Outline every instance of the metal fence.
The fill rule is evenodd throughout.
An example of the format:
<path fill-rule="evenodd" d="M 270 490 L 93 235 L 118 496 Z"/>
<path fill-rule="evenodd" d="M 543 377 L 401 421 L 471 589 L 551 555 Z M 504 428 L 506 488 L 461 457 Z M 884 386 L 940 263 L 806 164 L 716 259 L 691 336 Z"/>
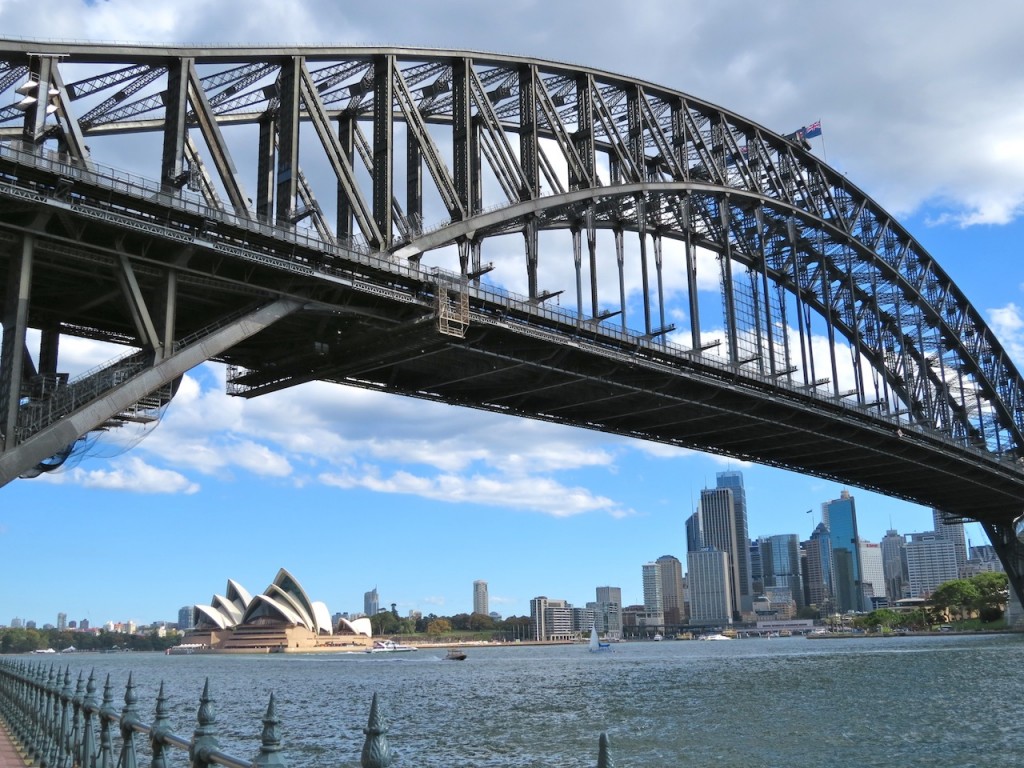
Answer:
<path fill-rule="evenodd" d="M 139 712 L 136 691 L 129 674 L 120 711 L 114 705 L 113 689 L 107 675 L 100 699 L 94 673 L 86 680 L 80 671 L 73 687 L 70 667 L 61 670 L 43 662 L 33 664 L 24 660 L 0 660 L 0 718 L 27 763 L 42 768 L 140 768 L 148 751 L 151 768 L 168 768 L 174 761 L 174 749 L 187 754 L 190 768 L 289 768 L 280 737 L 273 693 L 264 714 L 259 753 L 250 761 L 221 752 L 208 679 L 204 685 L 197 712 L 197 726 L 189 739 L 169 731 L 168 704 L 161 682 L 152 723 L 144 723 Z M 360 759 L 361 768 L 389 768 L 397 758 L 390 748 L 382 705 L 376 692 L 372 699 Z M 600 733 L 597 768 L 614 768 L 606 733 Z"/>

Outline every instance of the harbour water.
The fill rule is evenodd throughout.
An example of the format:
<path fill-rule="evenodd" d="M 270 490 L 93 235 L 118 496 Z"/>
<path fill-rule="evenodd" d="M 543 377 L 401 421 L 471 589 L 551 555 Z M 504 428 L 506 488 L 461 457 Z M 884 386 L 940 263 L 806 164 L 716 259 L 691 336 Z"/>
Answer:
<path fill-rule="evenodd" d="M 281 724 L 279 730 L 288 764 L 305 768 L 357 766 L 372 694 L 380 693 L 397 766 L 596 766 L 599 732 L 607 731 L 617 768 L 661 766 L 785 766 L 815 768 L 822 766 L 1024 766 L 1024 634 L 831 640 L 784 638 L 717 642 L 636 642 L 616 644 L 611 652 L 589 653 L 586 646 L 468 647 L 465 662 L 445 661 L 443 650 L 396 654 L 221 656 L 214 655 L 88 654 L 55 657 L 54 661 L 102 680 L 109 672 L 117 708 L 121 706 L 128 673 L 132 673 L 142 720 L 151 723 L 158 685 L 164 681 L 174 730 L 185 737 L 191 734 L 204 681 L 209 680 L 222 750 L 249 759 L 258 751 L 262 716 L 273 691 Z"/>

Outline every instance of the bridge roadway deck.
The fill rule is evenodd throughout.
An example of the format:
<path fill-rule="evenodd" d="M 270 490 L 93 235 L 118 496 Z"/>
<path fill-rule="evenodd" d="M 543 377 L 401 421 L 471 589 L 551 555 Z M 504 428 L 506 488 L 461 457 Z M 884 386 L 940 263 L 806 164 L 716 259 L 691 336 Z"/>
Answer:
<path fill-rule="evenodd" d="M 23 755 L 18 749 L 9 733 L 5 724 L 0 719 L 0 768 L 23 768 L 31 764 L 24 759 Z"/>

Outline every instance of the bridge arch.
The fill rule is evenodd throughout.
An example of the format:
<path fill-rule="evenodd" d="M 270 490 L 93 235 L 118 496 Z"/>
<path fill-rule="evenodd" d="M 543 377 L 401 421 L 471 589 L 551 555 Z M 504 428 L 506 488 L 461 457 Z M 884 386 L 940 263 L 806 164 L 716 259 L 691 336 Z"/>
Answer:
<path fill-rule="evenodd" d="M 676 90 L 600 70 L 523 57 L 415 48 L 159 48 L 0 40 L 0 253 L 7 277 L 0 379 L 4 479 L 38 470 L 41 461 L 168 385 L 204 355 L 233 365 L 235 393 L 248 396 L 318 378 L 555 420 L 725 453 L 863 485 L 984 523 L 1021 590 L 1022 558 L 1014 530 L 1024 486 L 1024 381 L 990 328 L 936 261 L 874 200 L 810 152 L 801 135 L 783 136 L 728 110 Z M 68 391 L 56 368 L 59 335 L 80 334 L 126 344 L 145 353 L 77 391 L 74 405 L 54 406 Z M 696 426 L 711 392 L 763 431 L 761 445 L 723 440 Z M 522 297 L 487 282 L 486 251 L 499 235 L 522 237 Z M 546 292 L 539 285 L 542 232 L 568 230 L 575 282 Z M 696 270 L 701 251 L 716 253 L 720 284 L 721 345 L 702 329 Z M 102 163 L 116 165 L 118 141 L 130 133 L 153 138 L 144 166 L 153 182 L 127 181 Z M 602 303 L 595 232 L 612 232 L 620 295 Z M 426 342 L 461 365 L 462 379 L 444 379 L 401 354 Z M 591 397 L 589 414 L 511 374 L 516 365 Z M 826 429 L 861 452 L 849 471 L 816 456 L 832 437 Z M 582 371 L 558 370 L 518 343 L 524 333 Z M 446 245 L 459 251 L 455 274 L 425 268 L 424 259 Z M 789 453 L 766 443 L 786 427 L 814 447 Z M 669 327 L 665 295 L 686 296 L 684 332 Z M 610 372 L 622 411 L 603 410 L 598 369 Z M 624 355 L 647 372 L 652 405 L 643 407 Z M 615 328 L 607 313 L 626 315 L 627 306 L 642 309 L 643 329 Z M 663 273 L 663 241 L 682 243 L 682 269 Z M 642 288 L 628 297 L 622 287 L 626 259 L 640 265 Z M 575 312 L 549 308 L 546 301 L 561 291 L 576 292 Z M 45 332 L 35 361 L 23 341 L 29 326 Z M 59 415 L 37 428 L 50 437 L 28 452 L 40 411 Z M 492 398 L 472 389 L 488 376 L 509 391 Z M 79 285 L 57 252 L 90 274 L 92 285 Z M 815 361 L 814 336 L 823 327 L 829 354 Z M 665 424 L 637 416 L 660 409 L 676 414 Z M 301 353 L 281 341 L 297 336 L 311 342 Z M 841 379 L 839 355 L 850 355 L 849 376 Z M 507 377 L 485 374 L 481 355 Z M 901 479 L 886 461 L 922 478 Z"/>

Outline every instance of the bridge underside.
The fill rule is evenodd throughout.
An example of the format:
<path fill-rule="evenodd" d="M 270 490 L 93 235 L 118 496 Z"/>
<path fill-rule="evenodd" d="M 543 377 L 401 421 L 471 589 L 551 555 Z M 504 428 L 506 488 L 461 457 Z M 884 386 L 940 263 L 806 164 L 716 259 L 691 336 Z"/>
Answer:
<path fill-rule="evenodd" d="M 139 338 L 148 339 L 156 361 L 167 355 L 172 345 L 284 297 L 305 307 L 223 350 L 211 350 L 210 358 L 229 364 L 229 392 L 249 397 L 318 379 L 554 422 L 707 451 L 804 472 L 934 506 L 952 515 L 1008 527 L 1018 515 L 1024 490 L 1017 466 L 980 450 L 973 455 L 923 430 L 904 430 L 866 410 L 760 377 L 719 360 L 611 332 L 600 323 L 545 312 L 542 303 L 512 301 L 469 280 L 452 278 L 384 254 L 333 259 L 328 253 L 296 243 L 283 261 L 281 241 L 254 233 L 246 223 L 211 222 L 198 215 L 169 211 L 160 204 L 102 189 L 111 213 L 129 209 L 151 224 L 131 230 L 116 216 L 105 218 L 60 197 L 59 179 L 18 167 L 19 183 L 47 191 L 49 206 L 6 200 L 0 208 L 0 276 L 9 284 L 3 311 L 12 311 L 14 278 L 25 266 L 27 238 L 32 244 L 24 326 L 43 330 L 37 378 L 54 375 L 59 335 L 83 336 L 137 347 Z M 463 301 L 454 330 L 443 323 L 438 299 Z M 93 195 L 80 180 L 75 191 Z M 27 395 L 33 377 L 25 373 Z"/>
<path fill-rule="evenodd" d="M 224 360 L 243 369 L 233 379 L 238 393 L 251 396 L 304 381 L 319 379 L 515 415 L 541 419 L 702 450 L 804 472 L 885 492 L 971 518 L 1006 522 L 1008 514 L 1019 507 L 1020 482 L 1009 472 L 1002 478 L 998 464 L 980 458 L 977 477 L 964 476 L 962 457 L 937 455 L 935 447 L 895 429 L 885 429 L 867 419 L 861 424 L 849 419 L 847 410 L 837 407 L 835 415 L 822 414 L 820 404 L 775 387 L 759 389 L 737 381 L 732 372 L 694 364 L 683 370 L 647 356 L 631 356 L 629 350 L 602 350 L 581 331 L 576 342 L 565 344 L 525 334 L 512 323 L 471 321 L 464 340 L 443 336 L 421 307 L 402 322 L 382 324 L 361 316 L 318 323 L 320 332 L 329 326 L 336 343 L 268 363 L 268 352 L 288 348 L 289 340 L 311 338 L 310 317 L 291 317 L 232 350 Z"/>

